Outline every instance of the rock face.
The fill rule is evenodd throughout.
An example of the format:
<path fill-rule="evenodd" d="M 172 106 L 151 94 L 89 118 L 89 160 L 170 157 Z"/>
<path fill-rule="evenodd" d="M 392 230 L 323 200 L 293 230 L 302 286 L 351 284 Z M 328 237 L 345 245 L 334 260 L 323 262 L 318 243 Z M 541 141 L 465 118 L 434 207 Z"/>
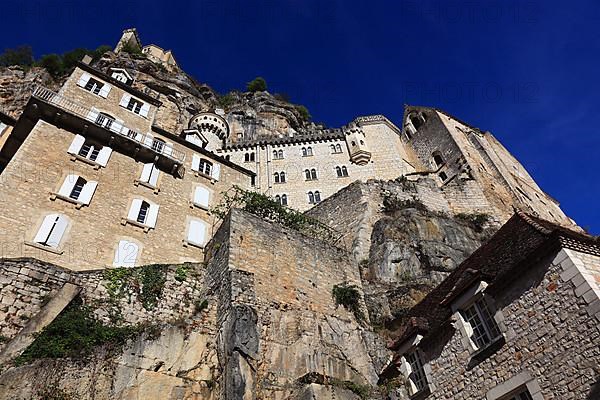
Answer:
<path fill-rule="evenodd" d="M 0 111 L 16 119 L 19 117 L 34 89 L 38 84 L 49 88 L 56 91 L 61 85 L 62 81 L 53 79 L 44 68 L 35 67 L 26 68 L 14 66 L 6 68 L 0 68 Z"/>

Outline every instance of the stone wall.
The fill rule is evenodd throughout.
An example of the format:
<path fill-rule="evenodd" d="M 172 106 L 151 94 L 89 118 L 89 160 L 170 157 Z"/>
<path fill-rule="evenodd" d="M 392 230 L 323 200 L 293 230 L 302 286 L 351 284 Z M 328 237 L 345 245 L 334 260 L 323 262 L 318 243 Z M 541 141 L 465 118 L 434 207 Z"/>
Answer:
<path fill-rule="evenodd" d="M 361 286 L 358 268 L 354 266 L 344 251 L 289 229 L 259 219 L 243 212 L 232 210 L 228 221 L 223 224 L 209 247 L 211 256 L 208 266 L 208 279 L 220 283 L 219 303 L 217 320 L 223 333 L 220 337 L 220 362 L 223 367 L 227 389 L 224 398 L 286 398 L 300 382 L 300 378 L 310 373 L 319 373 L 342 381 L 349 380 L 361 384 L 374 384 L 377 379 L 368 345 L 360 332 L 364 330 L 349 311 L 335 304 L 331 293 L 334 285 L 344 282 Z"/>
<path fill-rule="evenodd" d="M 494 353 L 474 365 L 469 351 L 464 348 L 460 330 L 446 329 L 431 338 L 425 338 L 420 344 L 431 367 L 430 380 L 435 387 L 430 399 L 482 399 L 491 390 L 519 374 L 528 373 L 538 384 L 544 399 L 572 399 L 591 400 L 597 398 L 598 392 L 600 353 L 600 327 L 597 320 L 586 311 L 588 303 L 578 292 L 569 272 L 572 262 L 568 262 L 569 256 L 564 251 L 545 259 L 521 272 L 508 287 L 501 288 L 490 294 L 501 311 L 504 319 L 506 343 Z"/>

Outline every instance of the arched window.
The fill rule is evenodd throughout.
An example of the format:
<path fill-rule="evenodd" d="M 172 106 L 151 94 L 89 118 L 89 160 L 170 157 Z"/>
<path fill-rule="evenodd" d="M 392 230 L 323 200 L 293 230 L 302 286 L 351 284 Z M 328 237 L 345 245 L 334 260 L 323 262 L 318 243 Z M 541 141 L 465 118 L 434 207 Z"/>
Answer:
<path fill-rule="evenodd" d="M 337 177 L 342 177 L 342 171 L 340 167 L 338 166 L 335 168 L 336 170 Z"/>
<path fill-rule="evenodd" d="M 418 116 L 419 115 L 414 114 L 410 116 L 409 117 L 409 118 L 414 128 L 418 130 L 423 124 L 424 121 Z"/>
<path fill-rule="evenodd" d="M 274 182 L 276 183 L 280 183 L 280 176 L 278 172 L 275 172 L 274 175 Z"/>
<path fill-rule="evenodd" d="M 244 158 L 244 162 L 248 162 L 250 161 L 250 157 L 249 153 L 245 153 Z"/>
<path fill-rule="evenodd" d="M 348 172 L 346 167 L 344 166 L 343 165 L 341 169 L 342 171 L 342 176 L 347 177 L 348 177 Z"/>
<path fill-rule="evenodd" d="M 308 196 L 309 204 L 314 204 L 315 200 L 315 198 L 313 192 L 308 192 Z"/>
<path fill-rule="evenodd" d="M 311 174 L 311 178 L 312 180 L 316 180 L 317 178 L 317 174 L 316 169 L 311 169 L 310 174 Z"/>
<path fill-rule="evenodd" d="M 314 194 L 314 201 L 315 203 L 319 203 L 321 200 L 320 192 L 319 191 L 315 191 Z"/>
<path fill-rule="evenodd" d="M 287 195 L 283 194 L 281 197 L 281 205 L 287 206 L 285 205 L 289 204 L 287 202 Z"/>
<path fill-rule="evenodd" d="M 278 152 L 277 150 L 273 150 L 273 157 L 274 159 L 278 159 Z"/>
<path fill-rule="evenodd" d="M 226 155 L 225 158 L 226 160 L 230 161 L 230 155 Z"/>
<path fill-rule="evenodd" d="M 437 168 L 441 167 L 444 163 L 444 160 L 440 152 L 438 151 L 437 151 L 432 154 L 435 167 Z"/>
<path fill-rule="evenodd" d="M 275 196 L 275 201 L 279 204 L 281 204 L 281 197 L 278 195 Z"/>
<path fill-rule="evenodd" d="M 307 147 L 307 156 L 312 156 L 313 154 L 313 152 L 312 147 Z"/>
<path fill-rule="evenodd" d="M 311 174 L 309 169 L 307 169 L 303 172 L 305 172 L 305 179 L 307 180 L 311 180 Z"/>
<path fill-rule="evenodd" d="M 363 140 L 360 140 L 360 144 L 363 145 L 365 144 Z"/>
<path fill-rule="evenodd" d="M 336 153 L 336 148 L 334 144 L 332 144 L 330 145 L 331 151 L 332 153 Z"/>
<path fill-rule="evenodd" d="M 285 172 L 281 172 L 280 175 L 280 181 L 281 183 L 285 183 L 286 181 L 286 179 Z"/>
<path fill-rule="evenodd" d="M 279 159 L 283 159 L 284 158 L 284 154 L 283 150 L 279 150 L 278 153 L 278 157 Z"/>
<path fill-rule="evenodd" d="M 439 176 L 440 180 L 443 182 L 445 182 L 448 178 L 447 174 L 444 172 L 440 172 L 438 176 Z"/>
<path fill-rule="evenodd" d="M 305 157 L 308 155 L 307 150 L 304 146 L 302 149 L 302 156 Z"/>
<path fill-rule="evenodd" d="M 354 141 L 352 141 L 351 144 L 351 146 L 354 146 L 352 147 L 356 146 L 356 142 Z"/>
<path fill-rule="evenodd" d="M 253 152 L 251 153 L 250 154 L 250 161 L 253 162 L 255 161 L 255 153 Z"/>
<path fill-rule="evenodd" d="M 193 197 L 193 201 L 194 205 L 198 206 L 204 209 L 208 209 L 209 205 L 210 192 L 209 191 L 206 187 L 201 186 L 197 186 L 194 191 Z"/>
<path fill-rule="evenodd" d="M 341 153 L 342 151 L 341 146 L 340 144 L 336 144 L 336 151 L 337 153 Z"/>

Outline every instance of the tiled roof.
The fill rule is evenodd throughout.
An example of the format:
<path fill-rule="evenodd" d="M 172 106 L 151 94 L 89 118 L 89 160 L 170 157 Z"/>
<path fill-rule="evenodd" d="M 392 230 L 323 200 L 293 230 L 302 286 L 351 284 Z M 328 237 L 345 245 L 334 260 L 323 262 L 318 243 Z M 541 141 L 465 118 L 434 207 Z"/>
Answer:
<path fill-rule="evenodd" d="M 600 251 L 600 241 L 597 237 L 574 231 L 548 221 L 542 220 L 519 211 L 517 211 L 488 242 L 483 245 L 464 261 L 443 281 L 419 303 L 412 308 L 396 333 L 396 339 L 389 348 L 395 350 L 414 333 L 414 319 L 421 319 L 419 326 L 431 334 L 451 319 L 450 302 L 478 280 L 483 280 L 491 285 L 509 282 L 520 275 L 519 270 L 527 267 L 527 261 L 540 252 L 547 253 L 561 247 L 567 247 L 595 254 Z"/>

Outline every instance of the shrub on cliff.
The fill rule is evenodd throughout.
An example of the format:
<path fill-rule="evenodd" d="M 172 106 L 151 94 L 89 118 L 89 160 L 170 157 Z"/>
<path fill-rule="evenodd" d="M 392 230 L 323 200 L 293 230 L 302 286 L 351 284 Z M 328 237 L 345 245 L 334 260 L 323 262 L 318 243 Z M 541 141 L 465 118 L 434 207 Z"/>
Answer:
<path fill-rule="evenodd" d="M 363 320 L 364 316 L 361 310 L 360 305 L 360 293 L 356 285 L 351 285 L 345 282 L 338 285 L 334 285 L 332 292 L 332 296 L 336 304 L 337 305 L 341 305 L 348 310 L 354 314 L 357 320 Z"/>
<path fill-rule="evenodd" d="M 251 92 L 266 91 L 267 89 L 267 84 L 264 78 L 260 77 L 257 77 L 251 81 L 247 83 L 247 91 Z"/>
<path fill-rule="evenodd" d="M 4 67 L 16 65 L 21 66 L 30 66 L 33 64 L 34 60 L 32 48 L 29 46 L 22 46 L 12 49 L 6 49 L 0 56 L 0 66 Z"/>

